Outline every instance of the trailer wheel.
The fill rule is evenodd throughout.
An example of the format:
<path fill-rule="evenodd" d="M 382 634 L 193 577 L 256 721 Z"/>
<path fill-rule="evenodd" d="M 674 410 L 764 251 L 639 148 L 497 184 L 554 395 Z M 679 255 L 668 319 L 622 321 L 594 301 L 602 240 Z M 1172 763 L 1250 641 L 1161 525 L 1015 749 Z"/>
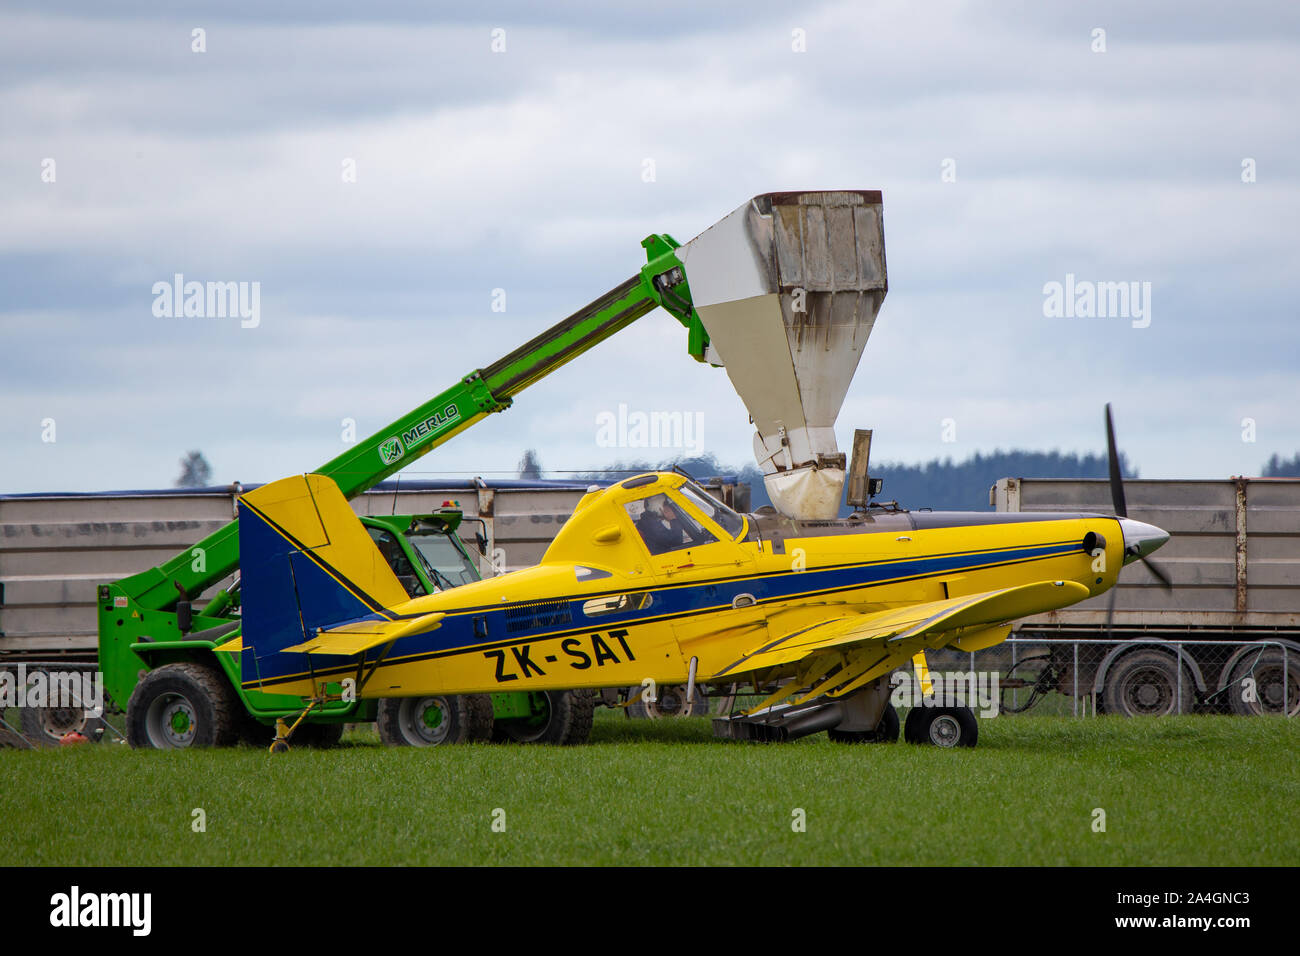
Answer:
<path fill-rule="evenodd" d="M 1242 655 L 1233 668 L 1229 683 L 1231 687 L 1227 694 L 1229 706 L 1234 714 L 1248 716 L 1285 713 L 1288 717 L 1300 714 L 1300 654 L 1292 652 L 1284 656 L 1280 649 L 1270 648 L 1258 653 L 1250 652 Z M 1247 680 L 1253 680 L 1253 684 L 1247 684 Z"/>
<path fill-rule="evenodd" d="M 492 737 L 493 711 L 490 695 L 472 694 L 380 699 L 376 725 L 381 741 L 387 746 L 428 746 L 485 741 Z"/>
<path fill-rule="evenodd" d="M 24 737 L 38 747 L 56 747 L 64 735 L 70 733 L 80 733 L 93 742 L 98 742 L 107 726 L 103 717 L 88 717 L 84 709 L 55 707 L 23 707 L 20 716 L 20 729 Z"/>
<path fill-rule="evenodd" d="M 175 749 L 231 745 L 237 740 L 240 707 L 237 697 L 223 675 L 212 668 L 194 663 L 176 663 L 155 669 L 140 680 L 131 696 L 127 711 L 127 740 L 133 748 Z"/>
<path fill-rule="evenodd" d="M 905 722 L 904 733 L 906 741 L 913 744 L 937 746 L 947 748 L 976 746 L 978 738 L 978 722 L 971 708 L 950 706 L 934 707 L 913 707 Z"/>
<path fill-rule="evenodd" d="M 565 691 L 546 691 L 532 695 L 543 711 L 534 717 L 513 719 L 496 722 L 493 739 L 525 743 L 540 743 L 562 745 L 584 744 L 589 739 L 595 706 L 599 699 L 598 691 L 587 689 Z"/>
<path fill-rule="evenodd" d="M 686 696 L 686 685 L 665 685 L 657 689 L 657 699 L 652 703 L 640 697 L 625 708 L 626 717 L 633 719 L 651 719 L 682 716 L 685 710 Z M 703 694 L 701 688 L 697 686 L 694 691 L 693 704 L 691 711 L 691 716 L 707 716 L 709 712 L 708 700 Z M 629 697 L 643 692 L 643 688 L 637 686 L 628 689 Z"/>
<path fill-rule="evenodd" d="M 1193 677 L 1184 666 L 1181 676 L 1181 696 L 1179 692 L 1179 665 L 1171 654 L 1158 650 L 1143 650 L 1128 654 L 1117 661 L 1106 675 L 1103 691 L 1103 704 L 1107 712 L 1131 716 L 1162 716 L 1181 713 L 1191 714 L 1195 703 L 1195 687 Z"/>
<path fill-rule="evenodd" d="M 827 731 L 830 740 L 839 743 L 893 743 L 898 741 L 900 729 L 900 722 L 897 711 L 893 705 L 887 703 L 880 721 L 875 730 L 869 731 L 844 731 L 832 728 Z"/>

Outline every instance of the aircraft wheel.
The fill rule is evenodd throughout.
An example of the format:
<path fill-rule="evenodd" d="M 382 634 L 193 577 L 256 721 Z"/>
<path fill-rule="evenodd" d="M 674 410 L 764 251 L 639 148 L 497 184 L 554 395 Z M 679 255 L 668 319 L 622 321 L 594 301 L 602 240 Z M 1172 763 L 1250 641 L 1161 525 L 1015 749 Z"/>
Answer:
<path fill-rule="evenodd" d="M 978 737 L 978 722 L 972 709 L 967 707 L 922 707 L 913 707 L 909 713 L 904 726 L 904 735 L 908 743 L 937 746 L 946 748 L 959 747 L 975 747 Z"/>
<path fill-rule="evenodd" d="M 422 697 L 381 699 L 378 706 L 377 727 L 381 741 L 388 746 L 428 746 L 485 741 L 491 738 L 493 730 L 493 709 L 490 696 L 485 694 L 439 695 Z"/>
<path fill-rule="evenodd" d="M 1115 663 L 1106 676 L 1103 692 L 1103 705 L 1106 712 L 1130 716 L 1160 716 L 1192 713 L 1195 701 L 1195 688 L 1192 676 L 1184 666 L 1181 678 L 1181 696 L 1179 692 L 1178 664 L 1171 654 L 1158 650 L 1143 650 L 1128 654 Z"/>
<path fill-rule="evenodd" d="M 589 739 L 595 706 L 599 699 L 598 691 L 586 689 L 565 691 L 547 691 L 533 694 L 535 702 L 540 705 L 541 713 L 527 718 L 518 718 L 496 722 L 494 738 L 521 743 L 542 743 L 562 745 L 584 744 Z"/>
<path fill-rule="evenodd" d="M 636 700 L 625 708 L 626 717 L 633 719 L 676 717 L 684 714 L 686 700 L 686 685 L 666 685 L 657 688 L 657 699 L 652 703 L 642 698 Z M 691 711 L 691 716 L 708 716 L 709 710 L 708 700 L 697 685 L 695 689 Z M 628 689 L 629 696 L 644 692 L 639 685 Z"/>
<path fill-rule="evenodd" d="M 236 741 L 238 732 L 239 701 L 223 674 L 209 667 L 194 663 L 175 663 L 151 671 L 136 685 L 127 708 L 127 739 L 132 748 L 176 749 L 230 745 Z"/>
<path fill-rule="evenodd" d="M 900 723 L 897 711 L 892 704 L 886 704 L 886 708 L 876 729 L 872 731 L 844 731 L 833 728 L 827 731 L 829 739 L 838 743 L 894 743 L 899 739 Z"/>
<path fill-rule="evenodd" d="M 1288 717 L 1300 714 L 1300 655 L 1292 651 L 1284 658 L 1281 650 L 1270 648 L 1261 653 L 1249 652 L 1243 655 L 1233 668 L 1229 683 L 1233 688 L 1227 692 L 1229 706 L 1234 714 L 1248 716 L 1285 713 Z M 1255 681 L 1250 695 L 1254 700 L 1247 700 L 1247 678 Z"/>

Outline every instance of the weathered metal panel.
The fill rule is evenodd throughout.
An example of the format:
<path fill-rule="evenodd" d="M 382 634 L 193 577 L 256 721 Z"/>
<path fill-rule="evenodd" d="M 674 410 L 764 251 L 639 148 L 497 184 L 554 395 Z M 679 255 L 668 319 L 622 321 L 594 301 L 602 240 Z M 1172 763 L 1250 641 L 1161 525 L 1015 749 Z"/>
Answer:
<path fill-rule="evenodd" d="M 231 520 L 233 499 L 230 494 L 143 492 L 126 495 L 63 495 L 2 497 L 0 506 L 0 655 L 38 651 L 92 653 L 97 645 L 95 587 L 161 564 Z M 451 499 L 466 513 L 461 533 L 474 554 L 476 533 L 485 533 L 489 546 L 479 565 L 485 575 L 493 574 L 493 549 L 505 563 L 499 570 L 513 570 L 535 564 L 586 491 L 586 485 L 565 483 L 547 487 L 516 487 L 504 482 L 496 487 L 467 479 L 463 485 L 451 483 L 433 490 L 416 487 L 375 489 L 353 499 L 352 506 L 359 515 L 430 513 Z M 225 579 L 195 599 L 201 604 L 232 579 Z"/>

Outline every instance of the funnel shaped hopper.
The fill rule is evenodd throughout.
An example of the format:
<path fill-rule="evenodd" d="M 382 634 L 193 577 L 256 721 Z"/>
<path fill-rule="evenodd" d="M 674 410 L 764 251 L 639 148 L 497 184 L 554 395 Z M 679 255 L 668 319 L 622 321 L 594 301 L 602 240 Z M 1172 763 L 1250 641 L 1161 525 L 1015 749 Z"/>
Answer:
<path fill-rule="evenodd" d="M 808 520 L 837 515 L 845 477 L 845 458 L 836 445 L 834 425 L 887 289 L 880 192 L 846 191 L 768 193 L 756 197 L 676 251 L 689 280 L 692 301 L 710 340 L 708 360 L 725 367 L 756 428 L 754 447 L 771 501 L 785 515 Z"/>

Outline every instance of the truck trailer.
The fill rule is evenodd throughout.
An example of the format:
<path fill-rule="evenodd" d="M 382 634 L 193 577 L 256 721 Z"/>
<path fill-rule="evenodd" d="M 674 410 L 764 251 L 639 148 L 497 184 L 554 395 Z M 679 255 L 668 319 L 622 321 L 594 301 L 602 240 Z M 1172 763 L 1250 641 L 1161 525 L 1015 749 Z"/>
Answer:
<path fill-rule="evenodd" d="M 1017 655 L 1006 662 L 1003 709 L 1023 710 L 1051 691 L 1088 700 L 1098 711 L 1134 716 L 1200 712 L 1223 712 L 1246 715 L 1300 713 L 1300 478 L 1232 478 L 1219 480 L 1125 480 L 1130 517 L 1164 528 L 1172 536 L 1157 556 L 1159 567 L 1171 580 L 1167 588 L 1142 563 L 1126 567 L 1110 594 L 1018 623 L 1012 641 L 995 653 Z M 1111 493 L 1107 480 L 1003 478 L 991 486 L 989 503 L 1000 512 L 1111 512 Z"/>

